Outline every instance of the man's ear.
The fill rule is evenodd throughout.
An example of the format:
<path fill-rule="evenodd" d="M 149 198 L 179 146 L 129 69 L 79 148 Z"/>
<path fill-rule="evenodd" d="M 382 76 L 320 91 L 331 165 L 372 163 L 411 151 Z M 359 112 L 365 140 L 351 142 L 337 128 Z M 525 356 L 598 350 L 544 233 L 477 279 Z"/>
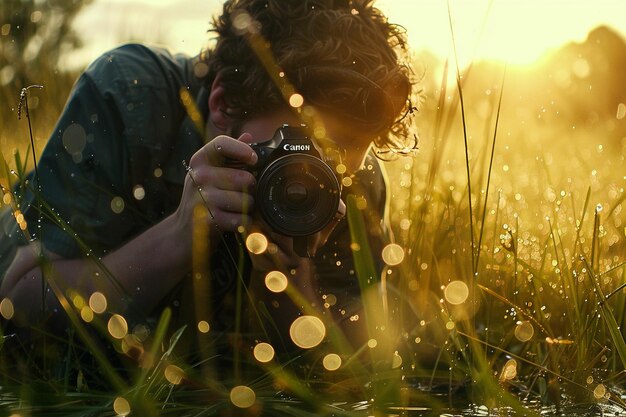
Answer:
<path fill-rule="evenodd" d="M 221 82 L 219 74 L 213 82 L 211 88 L 208 100 L 209 114 L 209 121 L 219 130 L 226 132 L 231 124 L 231 119 L 229 115 L 228 107 L 225 98 L 225 89 Z"/>

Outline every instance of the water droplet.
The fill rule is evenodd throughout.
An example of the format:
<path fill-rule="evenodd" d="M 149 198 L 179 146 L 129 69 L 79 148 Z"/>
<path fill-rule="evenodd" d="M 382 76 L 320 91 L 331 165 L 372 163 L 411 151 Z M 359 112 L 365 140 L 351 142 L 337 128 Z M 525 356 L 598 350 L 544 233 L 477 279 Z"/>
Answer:
<path fill-rule="evenodd" d="M 523 321 L 519 322 L 515 329 L 515 336 L 519 341 L 523 342 L 527 342 L 533 337 L 534 333 L 534 329 L 532 325 L 529 321 Z"/>
<path fill-rule="evenodd" d="M 594 396 L 596 399 L 600 399 L 604 397 L 606 393 L 606 387 L 602 384 L 598 384 L 595 388 L 593 392 Z"/>
<path fill-rule="evenodd" d="M 164 373 L 165 378 L 172 384 L 176 385 L 180 384 L 185 376 L 185 372 L 179 367 L 175 365 L 171 364 L 165 368 Z"/>

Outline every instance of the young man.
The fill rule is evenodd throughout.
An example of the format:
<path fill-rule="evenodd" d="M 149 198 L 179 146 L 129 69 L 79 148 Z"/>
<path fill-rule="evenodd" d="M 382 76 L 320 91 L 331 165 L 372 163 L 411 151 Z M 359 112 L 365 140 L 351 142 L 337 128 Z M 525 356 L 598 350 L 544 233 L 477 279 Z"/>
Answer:
<path fill-rule="evenodd" d="M 189 58 L 138 45 L 126 45 L 106 54 L 92 64 L 78 80 L 38 165 L 38 175 L 30 174 L 27 186 L 18 186 L 13 198 L 26 219 L 29 233 L 22 233 L 14 219 L 15 206 L 3 209 L 0 251 L 0 298 L 13 307 L 8 325 L 21 330 L 33 325 L 55 328 L 67 326 L 66 309 L 75 307 L 59 304 L 60 298 L 89 300 L 94 293 L 104 294 L 108 314 L 118 313 L 127 319 L 130 331 L 170 306 L 177 321 L 195 326 L 206 321 L 213 331 L 232 331 L 235 304 L 229 301 L 239 282 L 249 288 L 253 299 L 264 301 L 272 313 L 288 324 L 308 307 L 286 301 L 264 288 L 263 279 L 268 272 L 280 270 L 309 305 L 321 306 L 326 295 L 333 294 L 338 317 L 349 318 L 349 309 L 358 309 L 359 290 L 352 258 L 350 232 L 343 216 L 348 193 L 356 195 L 364 214 L 373 254 L 379 256 L 384 240 L 385 183 L 379 165 L 370 149 L 392 148 L 401 141 L 407 127 L 402 119 L 409 103 L 411 84 L 404 59 L 405 38 L 401 29 L 393 25 L 367 0 L 229 0 L 215 22 L 216 45 L 199 57 Z M 299 126 L 305 122 L 312 141 L 321 149 L 339 154 L 344 178 L 337 219 L 305 239 L 309 257 L 302 257 L 294 251 L 293 238 L 276 232 L 259 218 L 254 193 L 257 180 L 251 169 L 259 158 L 249 144 L 267 141 L 281 125 Z M 259 231 L 270 241 L 267 251 L 248 253 L 243 243 L 252 231 Z M 198 230 L 206 230 L 206 237 L 193 240 Z"/>

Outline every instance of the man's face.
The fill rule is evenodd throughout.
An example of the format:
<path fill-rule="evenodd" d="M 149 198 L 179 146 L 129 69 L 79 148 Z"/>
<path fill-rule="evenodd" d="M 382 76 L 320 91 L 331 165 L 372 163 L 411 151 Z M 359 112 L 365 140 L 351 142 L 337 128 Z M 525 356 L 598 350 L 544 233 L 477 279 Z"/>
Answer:
<path fill-rule="evenodd" d="M 348 175 L 353 173 L 360 168 L 374 138 L 369 136 L 361 131 L 355 126 L 351 126 L 333 115 L 323 114 L 318 114 L 318 125 L 323 127 L 325 138 L 320 140 L 313 138 L 319 149 L 326 149 L 330 147 L 339 152 L 342 162 L 346 167 Z M 249 120 L 242 124 L 236 133 L 232 134 L 238 136 L 242 133 L 250 133 L 253 138 L 247 142 L 252 143 L 262 142 L 272 138 L 276 130 L 284 124 L 298 126 L 303 123 L 303 119 L 292 111 L 286 109 Z"/>

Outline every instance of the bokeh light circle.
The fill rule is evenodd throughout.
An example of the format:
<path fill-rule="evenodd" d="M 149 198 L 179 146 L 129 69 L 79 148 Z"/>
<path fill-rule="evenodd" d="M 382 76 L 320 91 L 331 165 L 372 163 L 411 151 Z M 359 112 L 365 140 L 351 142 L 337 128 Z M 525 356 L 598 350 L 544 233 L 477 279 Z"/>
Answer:
<path fill-rule="evenodd" d="M 128 326 L 125 318 L 118 314 L 114 314 L 109 319 L 107 327 L 110 334 L 113 338 L 118 339 L 123 339 L 128 332 Z"/>
<path fill-rule="evenodd" d="M 264 234 L 255 232 L 250 234 L 246 239 L 246 246 L 249 252 L 257 255 L 261 254 L 267 250 L 268 246 L 268 240 Z"/>
<path fill-rule="evenodd" d="M 305 349 L 313 348 L 321 343 L 325 336 L 326 330 L 323 322 L 318 317 L 307 315 L 296 318 L 289 329 L 291 340 L 298 346 Z"/>
<path fill-rule="evenodd" d="M 266 363 L 271 361 L 274 358 L 275 352 L 274 348 L 270 344 L 263 342 L 257 344 L 254 348 L 253 353 L 256 360 L 262 363 Z"/>
<path fill-rule="evenodd" d="M 386 264 L 390 266 L 394 266 L 400 264 L 403 260 L 405 255 L 404 250 L 400 245 L 392 243 L 385 246 L 382 251 L 382 256 L 383 260 Z"/>
<path fill-rule="evenodd" d="M 175 385 L 179 385 L 185 376 L 185 372 L 179 367 L 175 365 L 171 364 L 166 367 L 164 371 L 164 375 L 168 382 Z"/>
<path fill-rule="evenodd" d="M 451 282 L 445 287 L 444 292 L 444 296 L 447 302 L 453 305 L 458 305 L 464 303 L 467 299 L 469 295 L 469 289 L 466 283 L 462 281 L 456 280 Z"/>
<path fill-rule="evenodd" d="M 256 395 L 254 391 L 250 388 L 246 386 L 241 385 L 233 388 L 230 393 L 230 399 L 233 404 L 234 405 L 240 408 L 249 408 L 255 403 L 256 399 Z"/>
<path fill-rule="evenodd" d="M 89 306 L 94 313 L 100 314 L 106 311 L 107 305 L 107 300 L 104 294 L 100 292 L 94 292 L 89 299 Z"/>
<path fill-rule="evenodd" d="M 533 337 L 534 333 L 534 328 L 532 324 L 528 321 L 522 321 L 517 324 L 515 331 L 515 336 L 519 341 L 523 342 L 527 342 Z"/>
<path fill-rule="evenodd" d="M 288 284 L 288 280 L 285 274 L 279 271 L 270 271 L 265 278 L 265 284 L 268 289 L 269 290 L 275 293 L 279 293 L 283 291 L 287 288 Z"/>
<path fill-rule="evenodd" d="M 323 359 L 323 365 L 326 370 L 330 371 L 334 371 L 340 368 L 342 364 L 342 361 L 340 356 L 336 354 L 332 353 L 326 355 Z"/>
<path fill-rule="evenodd" d="M 115 412 L 118 416 L 126 416 L 130 414 L 131 410 L 131 409 L 129 402 L 124 398 L 122 397 L 118 397 L 114 400 L 113 404 L 113 408 Z"/>

